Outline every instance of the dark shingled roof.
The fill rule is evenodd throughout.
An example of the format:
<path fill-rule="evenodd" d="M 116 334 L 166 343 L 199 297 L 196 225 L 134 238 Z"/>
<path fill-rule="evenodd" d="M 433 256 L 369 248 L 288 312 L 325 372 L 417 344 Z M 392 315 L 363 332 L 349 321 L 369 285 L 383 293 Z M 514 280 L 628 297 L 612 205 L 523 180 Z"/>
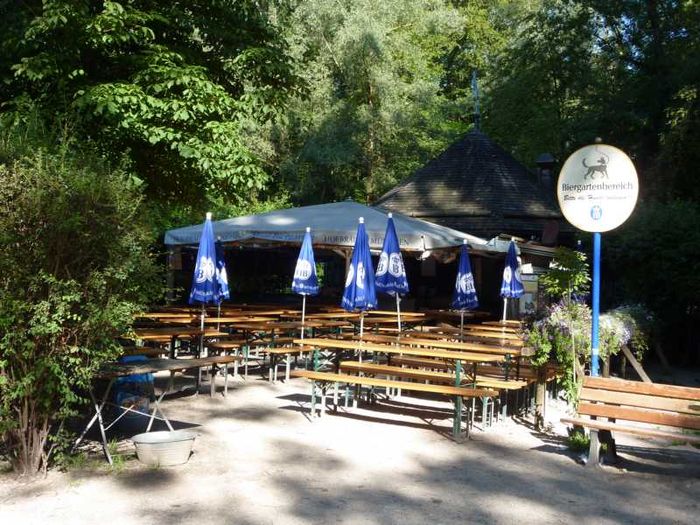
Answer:
<path fill-rule="evenodd" d="M 517 235 L 527 238 L 533 235 L 539 238 L 546 223 L 553 220 L 562 228 L 567 229 L 555 200 L 553 184 L 548 191 L 537 183 L 534 175 L 508 153 L 481 132 L 473 131 L 451 145 L 440 155 L 380 198 L 375 204 L 387 210 L 426 219 L 464 232 L 488 238 L 503 233 Z"/>

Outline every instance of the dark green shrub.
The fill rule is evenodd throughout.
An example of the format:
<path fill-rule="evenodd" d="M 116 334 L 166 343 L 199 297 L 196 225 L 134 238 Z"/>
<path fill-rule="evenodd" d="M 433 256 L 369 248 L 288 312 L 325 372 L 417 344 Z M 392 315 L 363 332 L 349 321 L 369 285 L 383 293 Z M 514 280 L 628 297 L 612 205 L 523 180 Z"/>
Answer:
<path fill-rule="evenodd" d="M 88 386 L 95 371 L 103 362 L 116 356 L 115 337 L 128 330 L 133 314 L 160 286 L 149 251 L 150 233 L 142 219 L 140 190 L 125 173 L 108 169 L 86 156 L 73 153 L 66 149 L 15 148 L 16 137 L 4 137 L 1 147 L 0 182 L 0 258 L 0 433 L 15 471 L 21 474 L 32 474 L 46 468 L 52 451 L 50 436 L 55 435 L 62 422 L 73 413 L 81 400 L 77 393 Z"/>

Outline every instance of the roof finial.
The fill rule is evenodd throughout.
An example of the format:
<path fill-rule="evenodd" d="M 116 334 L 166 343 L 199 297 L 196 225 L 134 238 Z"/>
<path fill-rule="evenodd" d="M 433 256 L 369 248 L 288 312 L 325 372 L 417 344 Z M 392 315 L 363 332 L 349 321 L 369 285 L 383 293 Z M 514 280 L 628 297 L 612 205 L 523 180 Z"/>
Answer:
<path fill-rule="evenodd" d="M 474 111 L 473 113 L 475 130 L 480 132 L 480 101 L 478 85 L 477 78 L 477 71 L 475 68 L 472 72 L 471 82 L 471 86 L 474 103 Z"/>

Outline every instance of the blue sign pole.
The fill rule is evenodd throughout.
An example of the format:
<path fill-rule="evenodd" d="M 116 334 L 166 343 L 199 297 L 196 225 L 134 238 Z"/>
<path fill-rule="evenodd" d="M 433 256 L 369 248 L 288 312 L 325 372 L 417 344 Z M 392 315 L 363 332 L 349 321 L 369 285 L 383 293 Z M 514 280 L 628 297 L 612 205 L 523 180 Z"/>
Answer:
<path fill-rule="evenodd" d="M 592 320 L 591 343 L 591 376 L 599 376 L 599 322 L 600 300 L 600 273 L 601 239 L 601 233 L 595 232 L 593 235 L 593 272 L 592 295 Z"/>

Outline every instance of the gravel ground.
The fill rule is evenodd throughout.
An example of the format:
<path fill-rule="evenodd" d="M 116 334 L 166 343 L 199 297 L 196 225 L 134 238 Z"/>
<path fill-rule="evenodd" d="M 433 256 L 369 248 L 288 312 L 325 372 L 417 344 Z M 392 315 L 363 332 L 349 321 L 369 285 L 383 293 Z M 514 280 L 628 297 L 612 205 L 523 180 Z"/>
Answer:
<path fill-rule="evenodd" d="M 700 450 L 656 441 L 646 442 L 620 436 L 618 443 L 623 462 L 620 467 L 584 468 L 563 444 L 564 428 L 557 423 L 563 405 L 550 402 L 547 417 L 553 428 L 546 434 L 533 431 L 526 420 L 507 420 L 487 429 L 475 429 L 465 443 L 452 442 L 449 404 L 401 398 L 310 421 L 308 417 L 309 384 L 302 380 L 273 384 L 253 377 L 233 382 L 228 398 L 186 395 L 165 401 L 165 412 L 182 427 L 189 426 L 199 434 L 192 457 L 184 466 L 153 469 L 135 461 L 130 443 L 122 446 L 128 460 L 120 470 L 109 471 L 102 461 L 64 472 L 50 472 L 47 477 L 31 482 L 18 480 L 7 474 L 0 476 L 0 524 L 92 524 L 104 518 L 115 524 L 240 524 L 379 523 L 383 524 L 464 523 L 700 523 Z"/>

